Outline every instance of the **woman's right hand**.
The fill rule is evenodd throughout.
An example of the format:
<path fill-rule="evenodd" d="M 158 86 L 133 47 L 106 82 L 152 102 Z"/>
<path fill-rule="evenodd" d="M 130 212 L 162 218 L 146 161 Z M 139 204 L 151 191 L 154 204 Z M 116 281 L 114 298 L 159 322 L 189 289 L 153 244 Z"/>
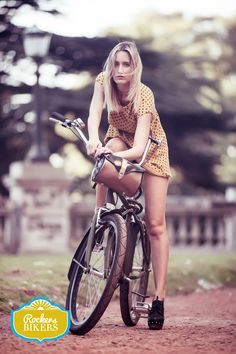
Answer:
<path fill-rule="evenodd" d="M 96 139 L 90 139 L 87 144 L 86 146 L 87 152 L 88 155 L 91 156 L 95 157 L 97 153 L 98 149 L 100 149 L 102 146 L 102 144 L 100 140 L 98 139 L 94 140 Z"/>

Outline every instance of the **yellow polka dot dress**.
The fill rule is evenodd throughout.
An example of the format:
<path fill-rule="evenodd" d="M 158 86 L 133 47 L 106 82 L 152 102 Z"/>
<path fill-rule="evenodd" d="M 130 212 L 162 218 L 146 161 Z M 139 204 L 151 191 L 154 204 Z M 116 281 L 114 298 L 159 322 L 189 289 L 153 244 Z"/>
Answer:
<path fill-rule="evenodd" d="M 109 126 L 105 138 L 105 143 L 110 139 L 114 137 L 120 137 L 129 147 L 133 146 L 135 132 L 138 118 L 145 114 L 150 113 L 152 114 L 151 123 L 151 134 L 154 139 L 158 139 L 162 144 L 158 147 L 154 142 L 150 146 L 146 160 L 143 166 L 146 170 L 148 172 L 155 175 L 165 177 L 170 177 L 170 171 L 167 140 L 165 133 L 161 124 L 159 116 L 155 107 L 154 96 L 150 88 L 141 83 L 141 102 L 137 113 L 134 113 L 132 109 L 132 102 L 131 102 L 125 106 L 122 106 L 120 112 L 110 112 L 108 118 Z M 97 76 L 96 81 L 103 85 L 104 81 L 104 73 L 102 72 Z"/>

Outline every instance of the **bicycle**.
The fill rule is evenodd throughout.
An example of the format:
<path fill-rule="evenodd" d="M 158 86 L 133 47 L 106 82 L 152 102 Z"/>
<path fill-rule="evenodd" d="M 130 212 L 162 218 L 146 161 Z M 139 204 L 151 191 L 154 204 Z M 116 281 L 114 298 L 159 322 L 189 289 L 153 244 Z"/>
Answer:
<path fill-rule="evenodd" d="M 140 215 L 143 210 L 142 204 L 138 201 L 142 194 L 142 188 L 140 188 L 134 197 L 130 198 L 120 193 L 115 192 L 109 188 L 104 206 L 95 211 L 91 225 L 80 243 L 72 259 L 68 274 L 69 283 L 66 300 L 66 309 L 70 311 L 71 321 L 70 331 L 72 334 L 83 335 L 92 329 L 97 323 L 105 311 L 117 287 L 120 286 L 120 308 L 123 321 L 127 326 L 135 326 L 141 317 L 147 317 L 151 306 L 146 302 L 148 282 L 150 270 L 150 245 L 144 222 Z M 71 121 L 55 112 L 50 119 L 69 129 L 87 145 L 88 141 L 82 131 L 85 125 L 80 118 Z M 155 143 L 159 146 L 160 142 L 150 137 L 141 161 L 137 166 L 139 170 L 145 160 L 150 144 Z"/>

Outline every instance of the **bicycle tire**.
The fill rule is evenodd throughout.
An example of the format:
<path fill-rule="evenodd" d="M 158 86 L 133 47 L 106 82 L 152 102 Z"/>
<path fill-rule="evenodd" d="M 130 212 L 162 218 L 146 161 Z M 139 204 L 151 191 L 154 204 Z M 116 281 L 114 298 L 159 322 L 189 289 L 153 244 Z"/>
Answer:
<path fill-rule="evenodd" d="M 129 233 L 128 234 L 128 238 L 126 256 L 124 264 L 124 273 L 128 275 L 129 280 L 124 278 L 120 286 L 120 307 L 122 319 L 126 326 L 135 326 L 138 322 L 141 316 L 135 309 L 135 304 L 140 303 L 144 303 L 146 297 L 148 285 L 149 272 L 150 264 L 150 246 L 147 233 L 144 237 L 142 242 L 141 236 L 140 229 L 137 224 L 133 224 Z"/>
<path fill-rule="evenodd" d="M 73 268 L 70 278 L 66 301 L 66 309 L 70 311 L 71 320 L 70 331 L 72 334 L 83 335 L 91 330 L 97 323 L 103 314 L 109 303 L 120 279 L 125 255 L 127 235 L 125 220 L 118 214 L 107 214 L 101 218 L 102 225 L 95 230 L 94 244 L 92 246 L 90 261 L 90 271 L 86 271 L 82 269 L 86 251 L 86 241 L 81 247 L 77 255 L 76 264 Z"/>

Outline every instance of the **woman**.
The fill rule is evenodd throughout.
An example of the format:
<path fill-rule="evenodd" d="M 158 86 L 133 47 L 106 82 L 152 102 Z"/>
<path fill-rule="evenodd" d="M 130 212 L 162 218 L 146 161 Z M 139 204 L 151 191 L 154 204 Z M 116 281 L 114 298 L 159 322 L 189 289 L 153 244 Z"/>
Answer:
<path fill-rule="evenodd" d="M 169 247 L 165 219 L 165 210 L 168 182 L 170 175 L 167 140 L 155 107 L 153 92 L 145 85 L 141 83 L 142 63 L 136 45 L 132 42 L 121 42 L 111 50 L 104 67 L 104 71 L 97 76 L 95 83 L 93 96 L 90 107 L 88 122 L 89 141 L 87 147 L 88 154 L 95 157 L 104 152 L 112 152 L 116 155 L 131 161 L 141 159 L 151 131 L 152 137 L 161 141 L 161 145 L 157 148 L 156 144 L 151 144 L 146 161 L 143 166 L 145 168 L 144 179 L 145 219 L 151 246 L 151 253 L 155 287 L 155 294 L 148 320 L 149 329 L 161 329 L 164 322 L 164 304 Z M 99 138 L 99 129 L 104 103 L 107 104 L 109 127 L 105 137 L 105 148 Z M 104 204 L 106 188 L 98 184 L 96 196 L 97 208 Z"/>

